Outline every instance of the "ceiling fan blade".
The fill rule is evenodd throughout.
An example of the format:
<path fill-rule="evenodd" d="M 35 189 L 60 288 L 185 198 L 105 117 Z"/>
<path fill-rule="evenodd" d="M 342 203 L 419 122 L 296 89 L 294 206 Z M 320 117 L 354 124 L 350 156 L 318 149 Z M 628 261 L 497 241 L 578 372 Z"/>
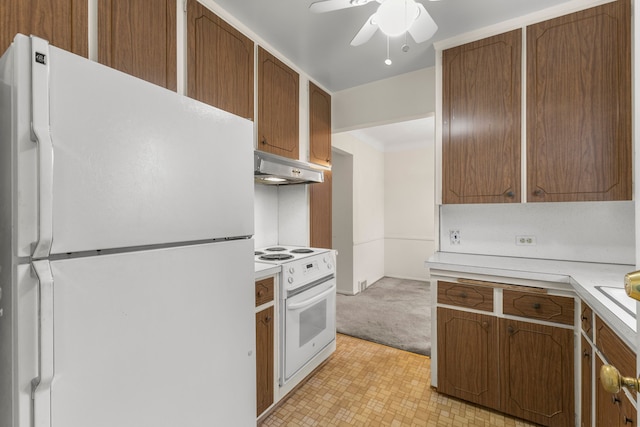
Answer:
<path fill-rule="evenodd" d="M 378 25 L 374 21 L 375 13 L 369 17 L 365 23 L 352 40 L 350 44 L 353 46 L 358 46 L 368 41 L 375 33 L 378 29 Z"/>
<path fill-rule="evenodd" d="M 417 2 L 416 3 L 420 12 L 408 31 L 416 43 L 421 43 L 429 39 L 434 35 L 438 28 L 437 25 L 421 3 Z"/>
<path fill-rule="evenodd" d="M 353 7 L 358 6 L 364 5 L 375 0 L 324 0 L 322 1 L 317 1 L 313 3 L 309 6 L 310 11 L 317 13 L 321 13 Z"/>

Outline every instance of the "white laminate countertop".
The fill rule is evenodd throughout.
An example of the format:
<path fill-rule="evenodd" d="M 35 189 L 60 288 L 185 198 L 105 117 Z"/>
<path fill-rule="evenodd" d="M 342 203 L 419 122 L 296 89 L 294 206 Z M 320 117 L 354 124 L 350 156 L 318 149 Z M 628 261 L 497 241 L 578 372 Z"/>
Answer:
<path fill-rule="evenodd" d="M 593 308 L 596 313 L 616 331 L 630 347 L 635 350 L 636 318 L 598 289 L 603 287 L 618 300 L 620 304 L 635 312 L 635 301 L 623 299 L 625 274 L 635 270 L 634 265 L 606 264 L 494 256 L 478 255 L 444 252 L 437 252 L 424 263 L 435 275 L 438 271 L 480 275 L 515 279 L 551 282 L 559 284 L 570 285 L 580 298 Z"/>
<path fill-rule="evenodd" d="M 280 273 L 281 269 L 280 265 L 254 262 L 255 280 L 257 280 Z"/>

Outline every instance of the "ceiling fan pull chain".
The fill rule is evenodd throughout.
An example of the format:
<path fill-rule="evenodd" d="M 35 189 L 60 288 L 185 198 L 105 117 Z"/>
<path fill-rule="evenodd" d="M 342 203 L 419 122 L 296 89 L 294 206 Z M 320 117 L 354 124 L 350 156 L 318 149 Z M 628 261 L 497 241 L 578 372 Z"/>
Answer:
<path fill-rule="evenodd" d="M 389 66 L 393 63 L 392 62 L 389 55 L 389 41 L 390 37 L 388 35 L 387 38 L 387 47 L 386 45 L 387 50 L 386 51 L 387 53 L 385 61 L 385 64 Z"/>
<path fill-rule="evenodd" d="M 405 12 L 404 16 L 405 22 L 405 28 L 407 28 L 404 33 L 404 39 L 405 37 L 404 43 L 401 47 L 401 50 L 405 53 L 409 51 L 409 47 L 407 42 L 408 40 L 408 29 L 411 25 L 407 25 L 407 1 L 405 0 Z"/>

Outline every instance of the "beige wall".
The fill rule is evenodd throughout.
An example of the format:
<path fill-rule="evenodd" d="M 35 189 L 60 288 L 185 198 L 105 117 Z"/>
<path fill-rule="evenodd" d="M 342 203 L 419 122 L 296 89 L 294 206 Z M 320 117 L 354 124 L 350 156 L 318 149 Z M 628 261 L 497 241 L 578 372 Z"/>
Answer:
<path fill-rule="evenodd" d="M 333 93 L 332 98 L 332 125 L 334 133 L 409 120 L 425 117 L 435 112 L 435 67 L 431 67 Z"/>

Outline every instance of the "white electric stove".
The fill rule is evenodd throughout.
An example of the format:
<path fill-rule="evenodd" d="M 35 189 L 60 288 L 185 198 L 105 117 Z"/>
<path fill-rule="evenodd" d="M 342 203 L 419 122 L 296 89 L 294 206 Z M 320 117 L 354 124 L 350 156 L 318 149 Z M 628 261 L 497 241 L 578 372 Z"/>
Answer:
<path fill-rule="evenodd" d="M 336 264 L 335 251 L 328 249 L 277 245 L 255 250 L 255 262 L 281 265 L 279 298 L 280 366 L 279 385 L 284 389 L 290 389 L 335 350 L 336 322 L 335 302 L 336 298 Z"/>

